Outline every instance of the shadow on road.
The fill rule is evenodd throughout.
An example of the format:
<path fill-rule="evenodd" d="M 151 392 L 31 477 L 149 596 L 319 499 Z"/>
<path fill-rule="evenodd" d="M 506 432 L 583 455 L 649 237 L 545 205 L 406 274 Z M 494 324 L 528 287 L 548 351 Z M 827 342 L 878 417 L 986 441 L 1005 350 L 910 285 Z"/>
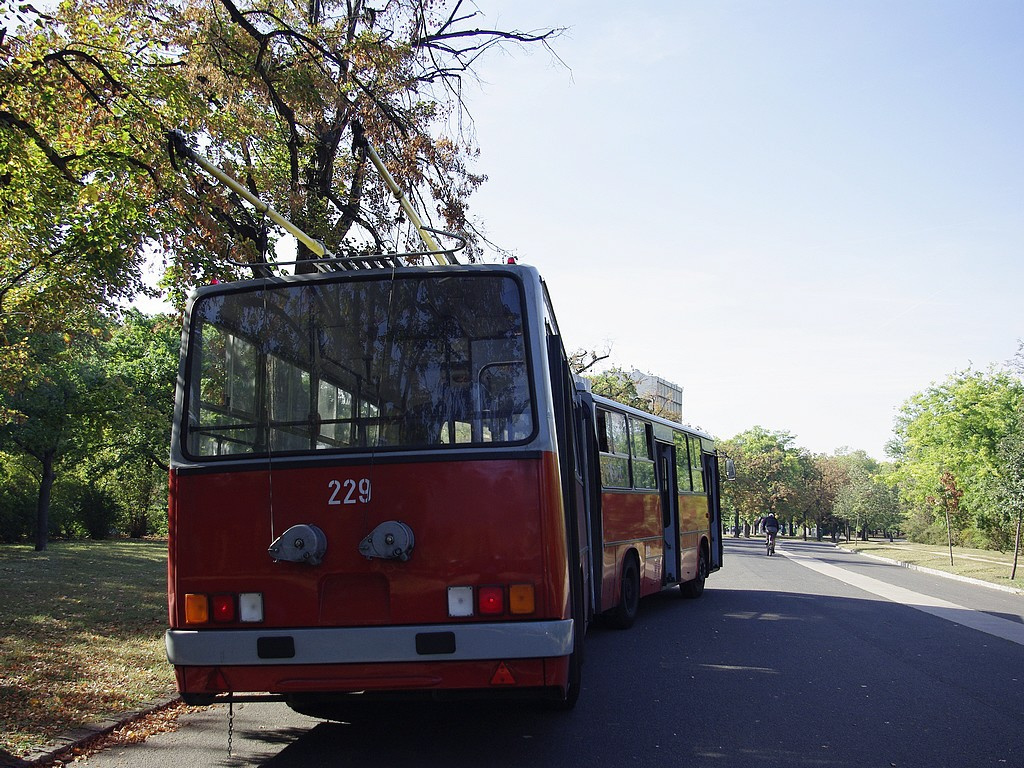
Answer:
<path fill-rule="evenodd" d="M 557 713 L 532 704 L 446 703 L 389 705 L 368 709 L 344 723 L 320 723 L 296 739 L 293 733 L 238 732 L 240 738 L 290 744 L 262 765 L 268 768 L 332 766 L 534 766 L 587 763 L 612 766 L 813 766 L 817 768 L 862 768 L 866 765 L 957 766 L 1024 764 L 1024 734 L 1018 726 L 1024 713 L 1024 687 L 1010 670 L 1024 669 L 1024 648 L 883 599 L 837 597 L 822 587 L 826 581 L 782 557 L 766 566 L 759 542 L 729 544 L 730 570 L 713 575 L 703 599 L 689 602 L 668 591 L 644 600 L 638 622 L 627 632 L 594 627 L 588 636 L 583 692 L 573 713 Z"/>

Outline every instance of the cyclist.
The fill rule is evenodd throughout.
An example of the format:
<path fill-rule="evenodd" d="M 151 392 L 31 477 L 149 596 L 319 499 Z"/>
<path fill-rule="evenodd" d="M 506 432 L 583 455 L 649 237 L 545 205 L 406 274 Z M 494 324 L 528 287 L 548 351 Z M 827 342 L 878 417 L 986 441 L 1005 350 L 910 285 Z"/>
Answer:
<path fill-rule="evenodd" d="M 771 510 L 766 517 L 762 518 L 759 525 L 766 533 L 766 546 L 769 555 L 774 554 L 775 540 L 780 527 L 780 523 Z"/>

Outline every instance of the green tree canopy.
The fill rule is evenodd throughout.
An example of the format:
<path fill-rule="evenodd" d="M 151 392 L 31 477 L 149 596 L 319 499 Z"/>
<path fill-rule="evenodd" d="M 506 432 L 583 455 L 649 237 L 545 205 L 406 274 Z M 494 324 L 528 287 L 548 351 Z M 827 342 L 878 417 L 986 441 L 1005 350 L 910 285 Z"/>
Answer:
<path fill-rule="evenodd" d="M 797 498 L 801 473 L 799 451 L 794 445 L 795 438 L 787 432 L 775 432 L 756 426 L 722 443 L 721 450 L 735 461 L 737 469 L 737 481 L 725 484 L 723 494 L 732 509 L 737 510 L 741 518 L 753 523 L 769 511 L 774 512 L 778 517 L 792 520 L 802 518 L 794 504 Z"/>
<path fill-rule="evenodd" d="M 0 448 L 30 456 L 36 464 L 39 481 L 35 541 L 37 549 L 45 549 L 47 544 L 50 497 L 59 461 L 70 452 L 84 449 L 103 426 L 103 416 L 111 407 L 105 370 L 99 359 L 99 337 L 103 330 L 98 326 L 93 334 L 63 334 L 55 332 L 37 332 L 26 335 L 26 345 L 36 363 L 0 398 L 0 405 L 18 415 L 16 420 L 0 425 Z"/>
<path fill-rule="evenodd" d="M 885 481 L 885 468 L 861 450 L 837 457 L 845 469 L 847 481 L 837 490 L 833 510 L 834 516 L 843 521 L 865 538 L 870 530 L 891 530 L 899 527 L 902 519 L 895 487 Z"/>
<path fill-rule="evenodd" d="M 1018 558 L 1021 543 L 1022 525 L 1024 521 L 1024 401 L 1018 407 L 1015 419 L 1010 429 L 1001 441 L 997 454 L 1004 479 L 999 485 L 995 496 L 1004 524 L 1004 529 L 1012 530 L 1015 557 L 1011 578 L 1015 578 Z"/>
<path fill-rule="evenodd" d="M 1003 465 L 998 456 L 1000 443 L 1012 429 L 1024 394 L 1024 384 L 1009 372 L 994 369 L 984 373 L 970 370 L 956 373 L 910 398 L 900 410 L 895 427 L 896 438 L 890 445 L 890 451 L 897 461 L 891 480 L 900 484 L 902 497 L 912 513 L 912 524 L 923 530 L 938 523 L 945 529 L 944 510 L 949 507 L 954 529 L 954 543 L 986 543 L 966 540 L 978 536 L 995 540 L 1006 538 L 1005 517 L 993 503 L 995 489 L 1004 483 Z"/>

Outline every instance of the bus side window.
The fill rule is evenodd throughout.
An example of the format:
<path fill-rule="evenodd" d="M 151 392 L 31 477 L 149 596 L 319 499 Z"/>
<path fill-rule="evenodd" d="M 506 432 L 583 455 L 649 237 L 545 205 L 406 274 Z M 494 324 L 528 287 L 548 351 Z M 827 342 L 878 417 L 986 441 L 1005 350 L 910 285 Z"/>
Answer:
<path fill-rule="evenodd" d="M 597 411 L 597 435 L 599 451 L 605 453 L 609 453 L 609 443 L 607 433 L 607 425 L 606 412 L 599 409 Z"/>
<path fill-rule="evenodd" d="M 684 433 L 678 432 L 674 434 L 676 471 L 677 473 L 678 493 L 689 493 L 693 490 L 691 481 L 690 464 L 687 440 L 687 436 Z"/>
<path fill-rule="evenodd" d="M 629 446 L 625 415 L 599 409 L 597 413 L 602 485 L 606 487 L 630 488 L 629 457 Z"/>
<path fill-rule="evenodd" d="M 633 459 L 633 486 L 639 489 L 653 489 L 657 487 L 655 476 L 655 467 L 653 449 L 653 430 L 650 424 L 638 419 L 630 418 L 631 438 L 631 452 Z"/>
<path fill-rule="evenodd" d="M 691 473 L 693 480 L 693 491 L 702 494 L 705 490 L 701 452 L 701 442 L 700 437 L 690 436 L 690 449 Z"/>

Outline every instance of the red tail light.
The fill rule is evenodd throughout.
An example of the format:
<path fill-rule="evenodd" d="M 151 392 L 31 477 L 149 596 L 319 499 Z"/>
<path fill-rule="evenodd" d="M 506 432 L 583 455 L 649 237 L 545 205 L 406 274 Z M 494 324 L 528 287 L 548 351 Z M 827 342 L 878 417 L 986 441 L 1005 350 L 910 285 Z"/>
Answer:
<path fill-rule="evenodd" d="M 496 586 L 485 586 L 478 589 L 478 606 L 480 615 L 500 615 L 505 611 L 504 588 Z"/>
<path fill-rule="evenodd" d="M 212 606 L 212 617 L 215 622 L 230 622 L 235 621 L 236 616 L 235 601 L 235 595 L 223 594 L 221 595 L 213 595 L 211 600 Z"/>

